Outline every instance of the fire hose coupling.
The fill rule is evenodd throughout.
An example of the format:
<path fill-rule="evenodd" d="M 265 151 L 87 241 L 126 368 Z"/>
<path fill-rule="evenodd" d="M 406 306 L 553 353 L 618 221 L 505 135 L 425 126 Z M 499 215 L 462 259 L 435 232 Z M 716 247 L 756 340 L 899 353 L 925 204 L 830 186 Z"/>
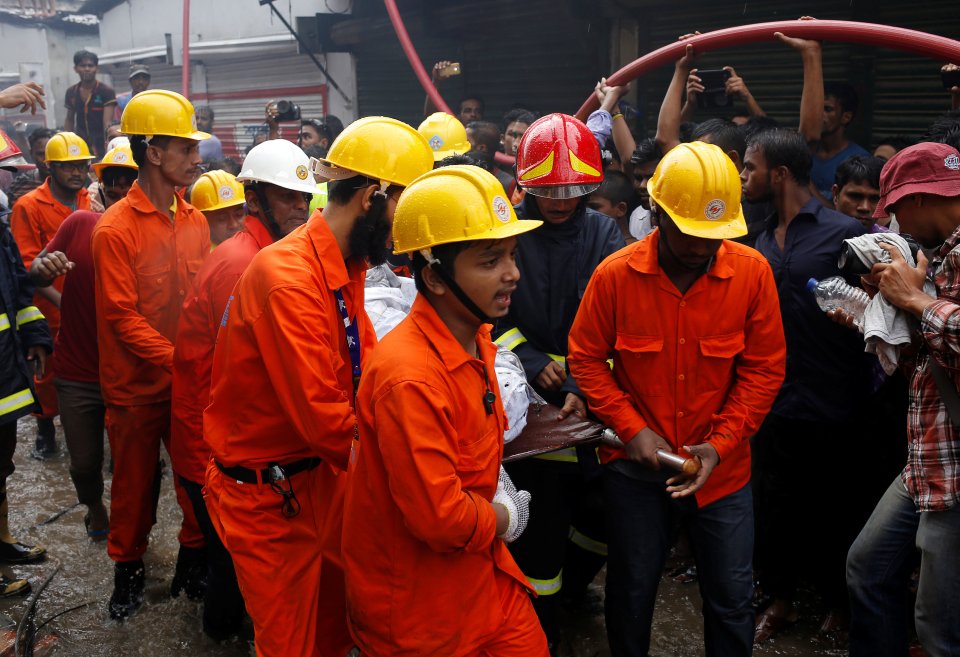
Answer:
<path fill-rule="evenodd" d="M 701 465 L 699 459 L 693 458 L 686 458 L 677 454 L 660 449 L 656 453 L 659 463 L 663 466 L 668 467 L 689 476 L 694 476 L 699 472 Z M 622 448 L 624 445 L 616 433 L 611 428 L 605 428 L 601 436 L 601 443 L 609 446 Z"/>

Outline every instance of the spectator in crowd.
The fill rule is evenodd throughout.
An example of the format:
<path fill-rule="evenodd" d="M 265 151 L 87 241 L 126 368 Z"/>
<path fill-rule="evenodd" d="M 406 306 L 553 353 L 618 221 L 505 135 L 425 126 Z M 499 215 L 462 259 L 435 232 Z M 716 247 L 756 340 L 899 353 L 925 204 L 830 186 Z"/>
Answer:
<path fill-rule="evenodd" d="M 491 171 L 503 185 L 505 191 L 509 190 L 514 181 L 514 177 L 511 173 L 499 168 L 494 159 L 495 153 L 499 150 L 501 138 L 500 130 L 495 123 L 477 120 L 465 124 L 467 138 L 471 148 L 471 157 L 478 159 L 482 158 L 488 162 Z"/>
<path fill-rule="evenodd" d="M 880 175 L 886 161 L 882 158 L 873 156 L 852 156 L 838 166 L 832 191 L 832 200 L 838 212 L 857 219 L 868 231 L 872 231 L 877 222 L 874 213 L 880 197 Z"/>
<path fill-rule="evenodd" d="M 79 503 L 88 507 L 84 522 L 88 538 L 104 541 L 109 532 L 109 516 L 103 501 L 103 467 L 105 414 L 106 410 L 100 389 L 96 319 L 94 269 L 91 250 L 92 232 L 101 214 L 78 209 L 64 220 L 50 241 L 31 263 L 30 276 L 37 287 L 48 287 L 62 276 L 61 324 L 55 339 L 57 366 L 55 383 L 64 433 L 70 459 L 70 473 Z M 100 184 L 98 191 L 101 205 L 107 208 L 125 197 L 137 176 L 137 166 L 128 145 L 107 152 L 102 162 L 93 166 Z"/>
<path fill-rule="evenodd" d="M 647 184 L 652 176 L 661 158 L 662 154 L 654 138 L 646 138 L 639 141 L 624 171 L 631 180 L 633 187 L 638 199 L 638 204 L 629 217 L 629 232 L 639 240 L 648 235 L 654 229 L 649 203 L 650 199 Z"/>
<path fill-rule="evenodd" d="M 316 145 L 325 150 L 328 149 L 332 141 L 329 130 L 322 120 L 315 119 L 302 119 L 298 139 L 298 145 L 303 149 Z"/>
<path fill-rule="evenodd" d="M 834 596 L 842 594 L 843 537 L 850 521 L 836 499 L 846 499 L 850 478 L 840 454 L 854 458 L 851 439 L 858 434 L 866 403 L 877 387 L 874 377 L 876 357 L 865 354 L 861 337 L 830 322 L 806 287 L 808 280 L 842 275 L 837 264 L 843 240 L 864 234 L 864 228 L 858 221 L 826 208 L 813 197 L 809 187 L 812 156 L 805 139 L 794 130 L 780 129 L 761 132 L 749 142 L 741 175 L 744 197 L 752 202 L 770 201 L 775 209 L 763 231 L 757 236 L 756 247 L 770 263 L 778 286 L 787 351 L 786 378 L 769 415 L 753 437 L 753 480 L 757 490 L 757 535 L 756 564 L 763 593 L 772 601 L 759 615 L 754 640 L 760 644 L 795 622 L 798 616 L 794 601 L 799 576 L 806 565 L 820 580 L 820 590 L 829 596 L 828 605 L 839 604 Z M 811 471 L 833 482 L 830 488 L 810 485 Z"/>
<path fill-rule="evenodd" d="M 501 136 L 501 143 L 504 153 L 509 156 L 515 157 L 520 139 L 528 128 L 536 119 L 535 115 L 530 111 L 523 109 L 515 109 L 508 112 L 504 117 L 504 130 Z"/>
<path fill-rule="evenodd" d="M 221 141 L 213 133 L 213 126 L 215 117 L 215 113 L 212 107 L 208 105 L 194 105 L 197 129 L 210 135 L 209 139 L 205 139 L 200 142 L 200 156 L 203 161 L 218 160 L 223 158 L 223 154 Z"/>
<path fill-rule="evenodd" d="M 68 88 L 65 98 L 67 113 L 64 125 L 65 131 L 77 133 L 87 144 L 92 154 L 98 159 L 104 156 L 106 148 L 106 132 L 114 117 L 115 93 L 113 89 L 97 80 L 98 58 L 96 54 L 86 50 L 80 50 L 73 55 L 74 69 L 81 79 L 77 84 Z"/>
<path fill-rule="evenodd" d="M 960 547 L 960 403 L 957 390 L 959 309 L 957 292 L 960 251 L 960 153 L 947 144 L 921 143 L 898 152 L 884 167 L 880 183 L 881 197 L 876 209 L 879 215 L 895 213 L 901 229 L 934 253 L 930 262 L 922 252 L 918 253 L 916 266 L 910 266 L 896 248 L 885 245 L 892 262 L 875 265 L 863 285 L 873 292 L 879 291 L 888 302 L 916 318 L 920 328 L 913 333 L 915 355 L 902 364 L 910 379 L 907 467 L 892 482 L 848 553 L 846 573 L 851 605 L 849 657 L 896 657 L 907 653 L 909 633 L 905 591 L 912 575 L 914 550 L 919 547 L 921 562 L 913 617 L 924 654 L 937 657 L 957 654 L 960 637 L 956 614 L 960 575 L 956 560 Z M 852 326 L 852 316 L 840 311 L 838 319 Z M 924 288 L 932 282 L 936 289 L 933 297 Z"/>
<path fill-rule="evenodd" d="M 116 100 L 116 106 L 114 116 L 114 121 L 119 122 L 124 109 L 133 96 L 148 89 L 151 81 L 150 69 L 147 65 L 139 64 L 135 64 L 130 67 L 128 79 L 131 90 L 117 95 Z M 111 136 L 108 129 L 107 140 L 111 139 L 114 135 Z"/>
<path fill-rule="evenodd" d="M 829 199 L 837 167 L 847 158 L 857 155 L 869 155 L 868 151 L 848 139 L 846 133 L 858 110 L 858 95 L 850 84 L 842 82 L 824 83 L 823 125 L 819 140 L 815 146 L 811 178 L 814 188 L 824 199 Z"/>
<path fill-rule="evenodd" d="M 457 107 L 457 117 L 465 126 L 474 121 L 483 121 L 485 108 L 483 99 L 476 95 L 468 95 L 462 97 Z M 460 74 L 459 64 L 445 60 L 436 62 L 431 72 L 432 83 L 439 88 L 441 81 Z M 439 110 L 434 105 L 428 94 L 424 104 L 424 118 Z"/>
<path fill-rule="evenodd" d="M 888 160 L 892 158 L 894 154 L 915 143 L 915 141 L 905 136 L 899 135 L 885 138 L 878 142 L 873 152 L 874 156 Z"/>
<path fill-rule="evenodd" d="M 58 134 L 56 130 L 45 128 L 38 128 L 28 135 L 29 159 L 37 166 L 34 171 L 20 172 L 12 182 L 9 193 L 9 203 L 11 207 L 16 203 L 17 199 L 36 189 L 43 184 L 50 175 L 50 171 L 45 159 L 45 151 L 47 143 L 52 136 Z"/>
<path fill-rule="evenodd" d="M 947 144 L 960 151 L 960 110 L 953 110 L 942 115 L 928 128 L 921 141 L 927 141 Z"/>
<path fill-rule="evenodd" d="M 604 170 L 604 179 L 599 188 L 590 195 L 587 204 L 589 208 L 613 218 L 617 223 L 626 244 L 631 244 L 640 238 L 630 233 L 629 218 L 636 204 L 636 196 L 630 181 L 624 173 L 614 170 Z"/>

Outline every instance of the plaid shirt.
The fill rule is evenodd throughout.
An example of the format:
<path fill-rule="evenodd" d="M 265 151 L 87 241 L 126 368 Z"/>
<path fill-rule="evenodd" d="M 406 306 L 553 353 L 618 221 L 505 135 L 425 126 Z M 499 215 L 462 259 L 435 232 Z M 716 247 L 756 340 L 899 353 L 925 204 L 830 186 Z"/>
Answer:
<path fill-rule="evenodd" d="M 918 355 L 910 383 L 910 405 L 908 419 L 908 460 L 901 477 L 906 488 L 913 498 L 919 511 L 943 511 L 960 502 L 960 430 L 954 425 L 944 404 L 930 369 L 930 357 L 934 358 L 948 373 L 955 386 L 960 383 L 960 246 L 960 228 L 941 247 L 931 262 L 938 299 L 924 310 L 921 321 L 923 347 Z"/>

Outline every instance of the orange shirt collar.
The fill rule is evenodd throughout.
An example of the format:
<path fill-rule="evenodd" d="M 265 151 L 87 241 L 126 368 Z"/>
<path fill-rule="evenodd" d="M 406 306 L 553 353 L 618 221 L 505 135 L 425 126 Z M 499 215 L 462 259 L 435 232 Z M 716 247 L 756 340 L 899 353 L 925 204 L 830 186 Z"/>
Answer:
<path fill-rule="evenodd" d="M 330 291 L 342 288 L 352 282 L 363 281 L 367 267 L 366 261 L 355 258 L 350 258 L 349 263 L 345 263 L 337 241 L 318 209 L 309 219 L 306 226 L 307 231 L 316 253 L 323 265 L 324 277 Z"/>
<path fill-rule="evenodd" d="M 441 319 L 433 307 L 423 295 L 418 295 L 413 303 L 409 316 L 424 334 L 432 348 L 437 352 L 450 372 L 473 360 L 460 343 L 456 340 L 447 326 Z M 478 338 L 477 343 L 480 349 L 479 354 L 482 360 L 493 360 L 485 352 L 484 345 L 488 344 L 492 347 L 490 335 L 491 326 L 487 324 L 482 324 L 477 333 Z"/>
<path fill-rule="evenodd" d="M 132 208 L 141 213 L 146 214 L 160 214 L 166 217 L 166 211 L 158 211 L 143 191 L 138 181 L 134 181 L 126 197 L 127 201 Z M 170 208 L 174 210 L 176 216 L 182 213 L 187 205 L 183 198 L 183 190 L 175 192 L 175 198 Z"/>
<path fill-rule="evenodd" d="M 53 195 L 50 185 L 50 177 L 46 178 L 41 186 L 37 188 L 35 197 L 37 201 L 41 202 L 48 205 L 57 206 L 69 209 L 57 200 Z M 88 193 L 85 187 L 78 191 L 77 200 L 77 208 L 82 210 L 84 203 L 84 199 L 88 198 Z"/>
<path fill-rule="evenodd" d="M 660 232 L 657 228 L 648 238 L 639 242 L 628 260 L 628 264 L 635 270 L 643 274 L 658 275 L 661 271 L 658 259 L 658 251 Z M 725 244 L 722 243 L 714 258 L 714 262 L 707 273 L 710 277 L 722 279 L 732 277 L 735 272 L 729 261 L 730 256 Z"/>
<path fill-rule="evenodd" d="M 254 239 L 259 249 L 262 249 L 274 242 L 272 235 L 258 218 L 248 214 L 245 219 L 245 229 Z"/>

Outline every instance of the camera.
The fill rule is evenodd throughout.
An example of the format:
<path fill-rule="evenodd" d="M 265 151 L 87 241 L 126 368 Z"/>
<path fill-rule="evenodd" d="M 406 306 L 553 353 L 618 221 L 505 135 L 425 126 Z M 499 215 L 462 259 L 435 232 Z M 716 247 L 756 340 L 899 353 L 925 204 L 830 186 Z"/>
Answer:
<path fill-rule="evenodd" d="M 838 262 L 838 266 L 845 275 L 852 276 L 862 276 L 870 274 L 872 267 L 867 266 L 858 256 L 856 250 L 851 247 L 849 243 L 845 241 L 842 248 Z M 905 240 L 914 259 L 915 262 L 921 249 L 920 244 L 908 234 L 899 234 Z"/>
<path fill-rule="evenodd" d="M 301 110 L 299 106 L 293 102 L 288 100 L 280 100 L 276 102 L 277 113 L 276 120 L 279 121 L 299 121 L 301 118 Z"/>

